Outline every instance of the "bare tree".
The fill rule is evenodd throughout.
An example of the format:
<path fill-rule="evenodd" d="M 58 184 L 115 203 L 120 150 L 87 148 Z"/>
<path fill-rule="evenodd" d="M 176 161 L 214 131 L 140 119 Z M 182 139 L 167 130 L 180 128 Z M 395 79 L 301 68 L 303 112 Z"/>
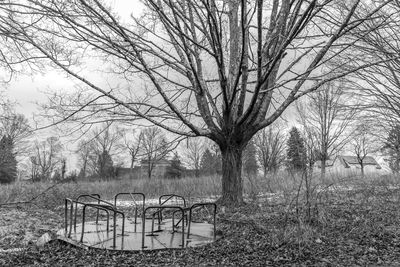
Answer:
<path fill-rule="evenodd" d="M 57 137 L 50 137 L 43 141 L 35 141 L 32 153 L 30 157 L 30 161 L 32 169 L 31 175 L 32 181 L 45 181 L 50 179 L 57 164 L 61 162 L 62 158 L 60 157 L 60 153 L 62 149 L 62 145 Z"/>
<path fill-rule="evenodd" d="M 147 169 L 147 173 L 149 180 L 152 176 L 152 173 L 156 165 L 160 160 L 164 159 L 171 150 L 171 145 L 167 140 L 164 133 L 160 128 L 156 127 L 144 128 L 141 133 L 142 137 L 141 147 L 143 155 L 143 159 L 145 159 Z"/>
<path fill-rule="evenodd" d="M 338 58 L 337 64 L 344 68 L 350 68 L 355 64 L 361 64 L 377 60 L 392 58 L 390 61 L 383 61 L 379 64 L 373 65 L 359 70 L 348 77 L 348 80 L 352 82 L 351 86 L 354 88 L 353 94 L 359 98 L 359 107 L 362 112 L 363 120 L 368 119 L 372 126 L 377 127 L 384 131 L 393 127 L 400 121 L 400 94 L 398 89 L 400 85 L 400 59 L 392 55 L 399 55 L 400 51 L 399 43 L 400 41 L 400 34 L 399 30 L 400 22 L 400 6 L 398 0 L 388 4 L 388 6 L 393 12 L 383 9 L 378 12 L 376 21 L 372 20 L 363 24 L 359 31 L 353 31 L 350 38 L 358 39 L 358 44 L 354 46 L 347 52 L 353 54 L 350 56 L 346 53 L 342 57 Z M 382 22 L 383 24 L 371 33 L 364 34 L 369 28 L 374 27 Z M 360 59 L 353 63 L 349 58 L 355 55 L 356 53 Z M 385 19 L 390 13 L 391 19 Z"/>
<path fill-rule="evenodd" d="M 311 146 L 307 149 L 314 154 L 314 160 L 320 160 L 321 164 L 321 178 L 325 178 L 326 168 L 326 161 L 343 149 L 351 137 L 352 133 L 350 127 L 356 113 L 356 103 L 352 103 L 348 100 L 352 98 L 344 92 L 345 86 L 344 82 L 339 81 L 337 82 L 330 82 L 321 87 L 317 92 L 310 94 L 305 98 L 303 98 L 303 103 L 297 105 L 297 109 L 299 117 L 299 121 L 303 128 L 306 139 Z"/>
<path fill-rule="evenodd" d="M 259 161 L 263 171 L 264 179 L 270 171 L 275 173 L 284 161 L 285 157 L 284 153 L 285 151 L 285 137 L 279 127 L 276 127 L 274 124 L 269 127 L 261 130 L 254 137 L 254 143 L 256 147 L 257 153 L 256 151 L 258 161 Z"/>
<path fill-rule="evenodd" d="M 85 178 L 88 170 L 88 165 L 91 158 L 90 158 L 92 153 L 93 155 L 94 151 L 93 146 L 93 142 L 91 142 L 85 139 L 83 139 L 79 141 L 77 150 L 76 151 L 78 158 L 78 162 L 80 169 L 80 175 L 79 173 L 80 178 Z"/>
<path fill-rule="evenodd" d="M 188 138 L 186 144 L 183 148 L 183 161 L 191 168 L 195 170 L 195 177 L 199 177 L 200 173 L 202 156 L 206 148 L 206 145 L 203 139 L 199 138 Z"/>
<path fill-rule="evenodd" d="M 123 134 L 123 141 L 121 144 L 121 148 L 127 150 L 129 154 L 130 158 L 130 177 L 133 178 L 133 170 L 135 162 L 138 161 L 141 144 L 143 137 L 143 133 L 141 132 L 137 135 L 135 135 L 136 131 L 134 129 L 131 136 L 126 133 Z"/>
<path fill-rule="evenodd" d="M 365 173 L 364 174 L 365 161 L 366 157 L 370 154 L 376 150 L 376 142 L 370 133 L 366 124 L 360 124 L 355 131 L 351 144 L 351 145 L 359 163 L 361 171 L 361 176 L 364 177 Z"/>
<path fill-rule="evenodd" d="M 54 105 L 49 107 L 50 116 L 57 118 L 61 114 L 61 120 L 100 120 L 106 118 L 113 120 L 125 120 L 144 119 L 173 133 L 188 136 L 204 136 L 217 143 L 222 153 L 222 203 L 235 204 L 243 202 L 242 151 L 255 133 L 274 122 L 293 101 L 317 89 L 325 83 L 366 67 L 392 59 L 388 58 L 370 61 L 347 68 L 324 71 L 324 65 L 357 43 L 357 39 L 346 38 L 349 33 L 356 31 L 371 20 L 377 25 L 362 31 L 364 35 L 377 30 L 384 21 L 376 19 L 380 10 L 391 10 L 386 6 L 394 0 L 376 1 L 283 0 L 279 1 L 265 0 L 248 1 L 230 0 L 192 1 L 148 0 L 142 1 L 146 9 L 140 19 L 133 18 L 129 24 L 124 24 L 114 13 L 109 6 L 99 1 L 78 1 L 22 0 L 0 2 L 0 33 L 5 49 L 17 46 L 18 52 L 15 63 L 21 58 L 31 63 L 43 63 L 45 59 L 81 82 L 97 93 L 78 94 L 73 102 L 66 103 L 62 95 L 52 98 Z M 103 71 L 111 71 L 126 82 L 119 87 L 108 88 L 96 82 L 86 72 L 77 72 L 72 66 L 94 55 L 105 60 L 106 64 L 98 64 Z M 11 70 L 13 66 L 6 57 L 2 60 Z"/>
<path fill-rule="evenodd" d="M 119 128 L 114 126 L 112 122 L 106 122 L 101 125 L 90 132 L 88 141 L 86 145 L 88 150 L 89 155 L 87 163 L 91 173 L 103 176 L 104 166 L 102 165 L 106 164 L 105 160 L 111 157 L 116 155 L 120 151 L 121 143 L 124 133 Z"/>

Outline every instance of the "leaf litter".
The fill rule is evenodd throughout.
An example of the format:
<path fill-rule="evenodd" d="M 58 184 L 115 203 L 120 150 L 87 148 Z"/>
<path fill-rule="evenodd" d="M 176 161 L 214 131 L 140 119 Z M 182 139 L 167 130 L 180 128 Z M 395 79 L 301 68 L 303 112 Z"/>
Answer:
<path fill-rule="evenodd" d="M 284 205 L 273 205 L 269 202 L 254 204 L 250 203 L 243 207 L 228 209 L 218 214 L 218 232 L 222 234 L 223 238 L 208 246 L 178 250 L 170 250 L 135 252 L 122 252 L 93 249 L 85 250 L 55 240 L 40 248 L 34 244 L 45 232 L 55 233 L 62 225 L 62 214 L 42 209 L 0 209 L 0 249 L 24 248 L 24 250 L 0 254 L 0 266 L 168 266 L 331 266 L 370 265 L 393 266 L 400 265 L 400 215 L 398 190 L 388 194 L 388 192 L 363 192 L 348 191 L 330 195 L 329 200 L 317 204 L 313 220 L 305 223 L 303 214 L 304 206 L 289 207 Z"/>

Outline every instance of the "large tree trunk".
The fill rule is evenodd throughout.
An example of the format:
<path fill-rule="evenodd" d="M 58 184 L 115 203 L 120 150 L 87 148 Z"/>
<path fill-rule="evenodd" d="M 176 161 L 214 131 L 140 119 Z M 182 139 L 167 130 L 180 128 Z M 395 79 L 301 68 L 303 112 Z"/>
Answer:
<path fill-rule="evenodd" d="M 363 162 L 360 163 L 361 169 L 361 176 L 363 179 L 365 175 L 364 172 L 364 166 Z"/>
<path fill-rule="evenodd" d="M 129 178 L 131 179 L 135 178 L 133 176 L 134 160 L 134 157 L 132 157 L 131 160 L 130 169 Z"/>
<path fill-rule="evenodd" d="M 227 147 L 221 147 L 222 161 L 222 196 L 219 201 L 222 205 L 226 205 L 230 206 L 235 205 L 239 205 L 244 203 L 243 198 L 243 183 L 241 175 L 242 165 L 242 152 L 243 148 L 230 145 L 225 146 Z"/>
<path fill-rule="evenodd" d="M 326 171 L 326 161 L 327 160 L 323 159 L 321 161 L 321 180 L 323 181 L 325 179 Z"/>

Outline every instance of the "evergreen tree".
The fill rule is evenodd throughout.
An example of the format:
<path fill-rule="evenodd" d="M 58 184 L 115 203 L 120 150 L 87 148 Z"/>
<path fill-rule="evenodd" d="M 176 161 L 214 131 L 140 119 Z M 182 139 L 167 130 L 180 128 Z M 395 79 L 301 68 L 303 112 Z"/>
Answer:
<path fill-rule="evenodd" d="M 304 170 L 306 166 L 306 151 L 304 141 L 300 134 L 299 130 L 295 127 L 294 126 L 291 130 L 290 129 L 289 138 L 287 142 L 287 166 L 289 170 L 295 171 Z"/>
<path fill-rule="evenodd" d="M 201 169 L 202 173 L 207 175 L 212 173 L 213 159 L 214 161 L 213 156 L 208 148 L 204 151 L 204 152 L 202 156 L 201 163 Z"/>
<path fill-rule="evenodd" d="M 383 148 L 387 151 L 389 158 L 389 166 L 393 173 L 399 173 L 400 171 L 400 125 L 395 125 L 397 126 L 392 127 L 385 141 L 384 146 Z"/>
<path fill-rule="evenodd" d="M 100 177 L 101 178 L 110 178 L 114 176 L 114 172 L 113 163 L 112 159 L 108 151 L 104 150 L 100 156 L 99 154 L 98 161 L 98 174 Z"/>
<path fill-rule="evenodd" d="M 181 178 L 183 170 L 183 168 L 181 164 L 181 162 L 177 153 L 174 153 L 174 157 L 171 161 L 171 165 L 167 168 L 166 175 L 165 173 L 166 178 Z"/>
<path fill-rule="evenodd" d="M 257 173 L 259 167 L 257 163 L 256 154 L 256 148 L 253 140 L 251 140 L 247 145 L 244 151 L 243 156 L 243 169 L 246 174 L 251 176 L 255 176 Z"/>
<path fill-rule="evenodd" d="M 10 183 L 16 180 L 17 174 L 17 163 L 15 155 L 13 151 L 13 142 L 11 137 L 7 136 L 3 136 L 1 140 L 0 141 L 0 183 Z"/>
<path fill-rule="evenodd" d="M 203 174 L 208 175 L 212 175 L 217 174 L 221 172 L 222 164 L 221 157 L 217 153 L 213 153 L 207 148 L 203 154 L 202 156 L 200 169 Z"/>

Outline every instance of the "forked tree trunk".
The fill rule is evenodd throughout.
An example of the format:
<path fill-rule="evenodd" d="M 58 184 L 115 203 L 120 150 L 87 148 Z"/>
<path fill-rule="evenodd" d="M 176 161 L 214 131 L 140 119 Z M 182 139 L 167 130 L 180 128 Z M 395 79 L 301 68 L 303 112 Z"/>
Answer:
<path fill-rule="evenodd" d="M 244 203 L 243 198 L 243 183 L 241 175 L 242 165 L 242 148 L 229 146 L 221 148 L 222 162 L 222 196 L 219 202 L 223 205 L 233 206 L 234 205 L 240 205 Z"/>

